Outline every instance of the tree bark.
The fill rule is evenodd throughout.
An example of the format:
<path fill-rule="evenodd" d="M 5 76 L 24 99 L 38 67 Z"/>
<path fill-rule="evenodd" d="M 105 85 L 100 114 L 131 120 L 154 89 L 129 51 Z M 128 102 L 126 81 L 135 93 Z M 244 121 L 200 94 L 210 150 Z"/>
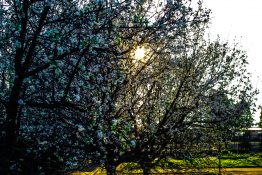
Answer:
<path fill-rule="evenodd" d="M 221 175 L 222 174 L 221 169 L 222 169 L 221 160 L 221 145 L 219 142 L 218 148 L 219 156 L 218 154 L 219 166 L 219 175 Z"/>
<path fill-rule="evenodd" d="M 16 149 L 17 134 L 16 132 L 18 128 L 17 127 L 17 116 L 19 108 L 18 100 L 20 95 L 20 92 L 22 87 L 23 79 L 21 78 L 17 78 L 14 83 L 14 85 L 11 91 L 9 101 L 6 107 L 6 123 L 4 127 L 5 135 L 5 137 L 3 143 L 3 147 L 0 151 L 1 158 L 0 163 L 0 174 L 7 174 L 5 173 L 9 171 L 9 165 L 10 161 L 15 157 L 14 153 Z"/>
<path fill-rule="evenodd" d="M 108 175 L 116 175 L 116 167 L 115 163 L 109 163 L 106 168 L 107 174 Z"/>
<path fill-rule="evenodd" d="M 148 163 L 144 163 L 139 165 L 141 166 L 141 167 L 143 171 L 143 175 L 150 175 L 150 166 L 149 168 Z"/>
<path fill-rule="evenodd" d="M 150 171 L 148 167 L 144 167 L 143 170 L 143 175 L 149 175 L 150 173 Z"/>
<path fill-rule="evenodd" d="M 106 147 L 107 152 L 108 154 L 107 153 L 106 167 L 107 175 L 116 175 L 116 168 L 118 164 L 117 162 L 116 164 L 115 157 L 115 152 L 114 154 L 115 145 L 111 144 L 107 144 Z"/>

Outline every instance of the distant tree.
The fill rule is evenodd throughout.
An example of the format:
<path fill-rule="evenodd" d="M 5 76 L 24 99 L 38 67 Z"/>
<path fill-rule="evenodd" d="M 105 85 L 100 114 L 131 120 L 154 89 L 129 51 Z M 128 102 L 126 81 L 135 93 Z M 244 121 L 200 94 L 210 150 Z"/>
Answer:
<path fill-rule="evenodd" d="M 262 107 L 260 105 L 260 113 L 258 125 L 261 129 L 262 127 Z"/>
<path fill-rule="evenodd" d="M 222 91 L 220 96 L 214 97 L 217 99 L 214 99 L 214 103 L 218 103 L 219 101 L 219 107 L 215 105 L 213 109 L 211 109 L 211 114 L 213 117 L 211 123 L 213 126 L 214 131 L 217 138 L 216 140 L 221 143 L 226 143 L 231 140 L 235 135 L 238 132 L 244 129 L 246 129 L 252 126 L 253 119 L 252 115 L 252 111 L 253 109 L 251 105 L 252 103 L 251 101 L 247 101 L 247 98 L 243 98 L 239 101 L 235 103 L 234 99 L 230 99 L 229 97 L 224 95 Z M 253 98 L 248 99 L 252 101 Z"/>

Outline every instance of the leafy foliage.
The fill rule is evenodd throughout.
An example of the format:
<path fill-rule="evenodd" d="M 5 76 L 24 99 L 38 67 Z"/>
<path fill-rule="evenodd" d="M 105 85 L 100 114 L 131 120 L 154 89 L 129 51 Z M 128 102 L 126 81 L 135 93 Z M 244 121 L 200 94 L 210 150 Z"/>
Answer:
<path fill-rule="evenodd" d="M 192 153 L 194 147 L 207 146 L 224 136 L 217 134 L 217 130 L 224 130 L 230 132 L 249 125 L 251 118 L 248 112 L 253 104 L 253 95 L 257 93 L 252 88 L 246 68 L 247 63 L 245 53 L 236 47 L 232 48 L 219 40 L 211 42 L 204 39 L 204 32 L 209 20 L 209 10 L 203 8 L 200 1 L 197 8 L 191 8 L 191 1 L 183 0 L 170 1 L 130 0 L 107 1 L 91 0 L 87 1 L 79 0 L 7 0 L 1 2 L 0 20 L 0 53 L 1 59 L 0 69 L 1 75 L 0 80 L 1 90 L 0 95 L 1 161 L 0 171 L 3 175 L 10 170 L 17 173 L 27 172 L 48 173 L 52 163 L 61 168 L 55 173 L 99 165 L 106 166 L 109 174 L 115 174 L 116 166 L 123 162 L 137 162 L 147 171 L 152 166 L 151 162 L 157 158 L 177 157 L 184 152 Z M 145 48 L 145 57 L 139 60 L 134 58 L 135 48 Z M 165 151 L 172 144 L 174 152 Z"/>

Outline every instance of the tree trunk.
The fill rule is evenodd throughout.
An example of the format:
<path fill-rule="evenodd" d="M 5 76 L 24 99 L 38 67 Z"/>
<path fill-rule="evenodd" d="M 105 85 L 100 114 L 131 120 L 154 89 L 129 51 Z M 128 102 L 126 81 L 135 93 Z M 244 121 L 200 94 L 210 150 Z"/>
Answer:
<path fill-rule="evenodd" d="M 108 175 L 116 175 L 116 167 L 115 163 L 109 163 L 106 168 L 107 174 Z"/>
<path fill-rule="evenodd" d="M 149 175 L 150 173 L 150 169 L 147 163 L 144 163 L 140 165 L 143 171 L 143 175 Z"/>
<path fill-rule="evenodd" d="M 149 175 L 150 173 L 150 171 L 148 167 L 144 167 L 146 168 L 143 168 L 143 175 Z"/>
<path fill-rule="evenodd" d="M 219 175 L 221 175 L 222 174 L 221 169 L 222 169 L 221 160 L 221 145 L 219 142 L 218 150 L 219 154 L 218 156 L 219 166 L 218 164 L 219 168 Z"/>
<path fill-rule="evenodd" d="M 0 149 L 0 157 L 1 155 L 0 164 L 0 174 L 6 174 L 7 171 L 9 171 L 9 165 L 11 160 L 15 157 L 14 153 L 16 149 L 17 134 L 16 131 L 18 130 L 17 125 L 17 117 L 19 108 L 18 101 L 20 95 L 20 91 L 22 87 L 23 79 L 21 78 L 22 79 L 17 79 L 14 83 L 14 85 L 11 91 L 9 101 L 6 107 L 6 121 L 4 129 L 5 133 L 5 137 L 3 141 L 3 147 L 1 151 Z"/>
<path fill-rule="evenodd" d="M 14 152 L 15 152 L 17 136 L 16 135 L 16 117 L 14 114 L 17 112 L 16 109 L 10 106 L 10 108 L 7 108 L 7 120 L 5 128 L 5 133 L 6 133 L 4 141 L 2 150 L 0 151 L 1 156 L 0 165 L 0 174 L 6 174 L 9 170 L 9 166 L 10 162 L 14 157 Z"/>

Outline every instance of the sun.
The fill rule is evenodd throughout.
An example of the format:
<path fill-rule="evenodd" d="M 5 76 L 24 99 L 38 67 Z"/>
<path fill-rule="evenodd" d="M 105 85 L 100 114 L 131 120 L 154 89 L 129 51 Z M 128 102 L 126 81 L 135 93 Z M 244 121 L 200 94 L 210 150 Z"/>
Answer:
<path fill-rule="evenodd" d="M 145 49 L 142 47 L 138 47 L 135 51 L 135 58 L 136 60 L 140 60 L 144 58 L 145 56 Z"/>

